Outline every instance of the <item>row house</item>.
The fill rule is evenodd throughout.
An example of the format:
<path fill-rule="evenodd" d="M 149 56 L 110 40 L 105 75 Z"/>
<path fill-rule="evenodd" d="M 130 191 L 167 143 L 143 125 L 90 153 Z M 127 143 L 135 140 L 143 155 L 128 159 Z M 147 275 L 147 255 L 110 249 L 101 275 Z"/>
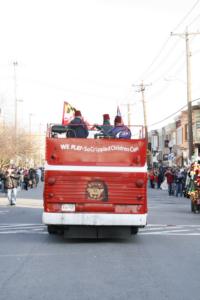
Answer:
<path fill-rule="evenodd" d="M 174 122 L 169 124 L 162 128 L 149 132 L 149 151 L 151 151 L 152 158 L 151 160 L 153 166 L 159 163 L 159 162 L 166 165 L 173 165 L 182 166 L 189 163 L 188 158 L 189 151 L 188 142 L 188 113 L 186 109 L 179 114 L 174 120 Z M 200 155 L 200 104 L 192 106 L 192 112 L 193 134 L 193 144 L 194 154 L 193 159 L 197 159 Z"/>

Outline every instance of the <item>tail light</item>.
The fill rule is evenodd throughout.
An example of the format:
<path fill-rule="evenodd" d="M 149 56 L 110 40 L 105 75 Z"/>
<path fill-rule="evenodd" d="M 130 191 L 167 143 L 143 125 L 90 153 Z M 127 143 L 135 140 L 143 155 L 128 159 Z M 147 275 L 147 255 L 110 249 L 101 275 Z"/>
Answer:
<path fill-rule="evenodd" d="M 56 181 L 56 178 L 54 177 L 49 177 L 47 181 L 48 183 L 48 185 L 54 185 Z"/>
<path fill-rule="evenodd" d="M 141 188 L 144 186 L 144 180 L 142 179 L 137 179 L 135 183 L 136 185 L 136 187 Z"/>

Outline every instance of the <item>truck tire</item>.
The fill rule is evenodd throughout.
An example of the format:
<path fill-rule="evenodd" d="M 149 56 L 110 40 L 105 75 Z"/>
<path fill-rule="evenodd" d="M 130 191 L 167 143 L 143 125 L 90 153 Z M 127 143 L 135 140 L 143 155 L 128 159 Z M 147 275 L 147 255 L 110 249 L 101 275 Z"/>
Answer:
<path fill-rule="evenodd" d="M 48 225 L 47 228 L 48 233 L 51 234 L 57 234 L 57 227 L 53 225 Z"/>
<path fill-rule="evenodd" d="M 139 228 L 134 226 L 135 227 L 131 227 L 131 234 L 136 235 L 138 232 Z"/>

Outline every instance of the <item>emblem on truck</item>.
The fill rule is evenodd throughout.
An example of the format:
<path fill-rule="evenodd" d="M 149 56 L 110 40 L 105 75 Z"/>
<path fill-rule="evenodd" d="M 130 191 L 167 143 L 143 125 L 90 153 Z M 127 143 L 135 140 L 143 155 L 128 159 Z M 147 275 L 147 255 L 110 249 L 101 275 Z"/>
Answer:
<path fill-rule="evenodd" d="M 86 199 L 89 200 L 93 200 L 108 201 L 108 191 L 107 186 L 104 181 L 99 180 L 95 180 L 93 181 L 89 181 L 86 188 Z"/>

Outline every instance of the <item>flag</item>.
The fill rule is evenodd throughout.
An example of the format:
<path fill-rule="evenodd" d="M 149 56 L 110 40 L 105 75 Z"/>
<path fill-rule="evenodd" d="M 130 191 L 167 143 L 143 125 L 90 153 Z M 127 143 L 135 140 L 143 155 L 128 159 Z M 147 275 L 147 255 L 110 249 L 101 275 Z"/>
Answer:
<path fill-rule="evenodd" d="M 122 117 L 121 112 L 119 106 L 117 106 L 117 116 L 118 116 Z"/>
<path fill-rule="evenodd" d="M 121 122 L 123 123 L 122 115 L 120 109 L 118 105 L 117 107 L 117 116 L 121 117 Z"/>
<path fill-rule="evenodd" d="M 68 125 L 70 121 L 74 118 L 75 108 L 71 106 L 68 102 L 65 101 L 63 107 L 62 123 L 62 125 Z"/>

